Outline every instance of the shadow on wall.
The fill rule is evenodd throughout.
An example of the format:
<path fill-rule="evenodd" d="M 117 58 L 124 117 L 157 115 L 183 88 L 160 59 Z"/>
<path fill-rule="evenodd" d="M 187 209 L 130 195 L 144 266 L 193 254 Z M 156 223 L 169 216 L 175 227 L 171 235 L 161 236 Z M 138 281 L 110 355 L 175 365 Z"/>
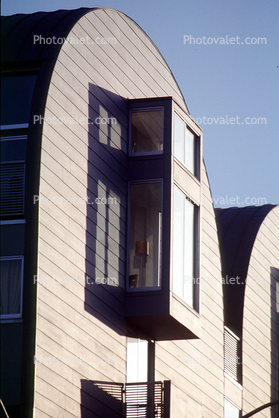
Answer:
<path fill-rule="evenodd" d="M 125 404 L 123 403 L 124 385 L 123 383 L 104 382 L 83 380 L 81 382 L 81 414 L 82 418 L 123 418 L 125 415 Z"/>
<path fill-rule="evenodd" d="M 86 267 L 84 308 L 97 319 L 121 335 L 126 335 L 126 324 L 124 314 L 125 288 L 126 209 L 127 167 L 127 151 L 128 111 L 127 102 L 124 98 L 90 83 L 89 88 L 88 133 L 88 155 L 87 206 L 86 245 Z"/>
<path fill-rule="evenodd" d="M 279 399 L 279 268 L 271 267 L 271 401 Z M 279 418 L 279 405 L 275 405 L 271 407 L 271 418 Z"/>

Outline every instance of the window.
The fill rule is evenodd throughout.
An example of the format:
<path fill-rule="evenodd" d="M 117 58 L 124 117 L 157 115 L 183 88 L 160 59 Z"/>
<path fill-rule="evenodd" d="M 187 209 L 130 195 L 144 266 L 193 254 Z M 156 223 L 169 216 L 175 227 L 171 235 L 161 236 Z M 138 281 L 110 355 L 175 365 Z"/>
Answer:
<path fill-rule="evenodd" d="M 195 134 L 189 129 L 184 121 L 175 113 L 174 116 L 174 156 L 178 158 L 186 167 L 191 173 L 198 177 L 197 151 L 197 138 Z"/>
<path fill-rule="evenodd" d="M 129 281 L 128 288 L 158 288 L 161 284 L 161 269 L 162 225 L 162 213 L 161 209 L 162 203 L 162 183 L 158 181 L 147 183 L 140 183 L 130 184 L 130 200 L 129 223 Z"/>
<path fill-rule="evenodd" d="M 239 418 L 239 409 L 230 402 L 225 398 L 224 401 L 224 418 Z"/>
<path fill-rule="evenodd" d="M 7 125 L 22 124 L 30 122 L 29 121 L 31 104 L 35 85 L 36 81 L 36 75 L 30 75 L 26 75 L 6 76 L 1 78 L 1 103 L 6 104 L 3 106 L 1 106 L 1 125 Z"/>
<path fill-rule="evenodd" d="M 238 381 L 240 372 L 239 371 L 240 360 L 239 351 L 239 344 L 240 340 L 229 328 L 225 327 L 224 332 L 224 370 L 226 374 L 227 374 L 235 380 Z"/>
<path fill-rule="evenodd" d="M 173 292 L 183 299 L 186 303 L 192 307 L 194 307 L 194 285 L 195 269 L 195 249 L 197 233 L 197 227 L 195 219 L 197 209 L 193 203 L 175 186 L 174 188 L 173 205 Z"/>
<path fill-rule="evenodd" d="M 132 338 L 128 337 L 127 340 L 127 382 L 148 382 L 148 341 L 137 338 Z"/>
<path fill-rule="evenodd" d="M 17 257 L 6 257 L 0 259 L 1 273 L 1 306 L 0 311 L 1 315 L 1 319 L 6 319 L 21 318 L 22 314 L 22 303 L 23 281 L 23 257 Z"/>
<path fill-rule="evenodd" d="M 146 154 L 162 152 L 163 148 L 163 108 L 156 108 L 152 109 L 149 108 L 141 110 L 135 110 L 131 111 L 130 118 L 130 153 L 135 154 Z"/>
<path fill-rule="evenodd" d="M 16 217 L 21 217 L 24 213 L 24 199 L 25 177 L 25 169 L 26 147 L 27 142 L 26 140 L 26 136 L 22 135 L 23 136 L 14 136 L 1 138 L 1 163 L 0 172 L 1 182 L 0 186 L 1 206 L 1 217 L 7 218 L 12 217 L 13 219 Z"/>

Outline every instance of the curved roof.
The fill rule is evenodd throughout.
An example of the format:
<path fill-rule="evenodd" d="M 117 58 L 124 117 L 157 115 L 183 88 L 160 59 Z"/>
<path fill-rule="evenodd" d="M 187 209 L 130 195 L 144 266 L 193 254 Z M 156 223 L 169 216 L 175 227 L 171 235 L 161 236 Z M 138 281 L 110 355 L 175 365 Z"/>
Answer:
<path fill-rule="evenodd" d="M 31 61 L 55 60 L 63 44 L 61 38 L 66 38 L 70 31 L 80 18 L 86 14 L 100 8 L 82 8 L 73 10 L 60 10 L 52 12 L 39 12 L 31 14 L 19 14 L 5 17 L 1 17 L 1 59 L 4 68 L 9 63 L 23 63 L 27 61 Z M 187 104 L 171 70 L 159 51 L 158 51 L 166 64 L 175 82 L 188 113 L 189 115 L 189 111 Z M 57 41 L 58 37 L 60 43 L 51 42 L 47 44 L 43 41 L 54 37 Z M 157 50 L 158 50 L 155 44 L 151 41 Z"/>
<path fill-rule="evenodd" d="M 276 205 L 268 204 L 261 206 L 235 207 L 223 209 L 215 209 L 222 261 L 222 265 L 223 275 L 230 275 L 230 277 L 236 277 L 237 274 L 241 279 L 245 280 L 247 272 L 251 253 L 256 236 L 262 222 L 267 215 Z"/>
<path fill-rule="evenodd" d="M 5 17 L 1 17 L 1 54 L 2 62 L 9 62 L 34 60 L 55 59 L 62 45 L 57 43 L 44 44 L 43 39 L 51 38 L 55 36 L 56 38 L 65 38 L 76 22 L 85 14 L 95 9 L 91 8 L 81 8 L 74 10 L 60 10 L 53 12 L 39 12 L 31 14 L 19 14 Z"/>
<path fill-rule="evenodd" d="M 251 254 L 256 237 L 262 223 L 268 214 L 276 205 L 269 204 L 261 206 L 234 207 L 223 209 L 215 209 L 217 226 L 219 238 L 223 279 L 239 277 L 238 284 L 225 285 L 224 290 L 225 324 L 231 328 L 236 334 L 241 335 L 242 329 L 243 307 L 244 301 L 245 285 Z"/>

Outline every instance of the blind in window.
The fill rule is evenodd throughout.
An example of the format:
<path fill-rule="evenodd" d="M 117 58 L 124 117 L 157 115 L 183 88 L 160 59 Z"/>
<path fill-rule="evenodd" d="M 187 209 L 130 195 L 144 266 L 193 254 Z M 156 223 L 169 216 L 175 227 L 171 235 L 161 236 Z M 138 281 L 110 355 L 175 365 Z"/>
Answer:
<path fill-rule="evenodd" d="M 236 380 L 238 380 L 238 348 L 239 338 L 227 328 L 225 326 L 224 335 L 224 369 L 225 373 L 226 373 Z"/>
<path fill-rule="evenodd" d="M 0 172 L 1 184 L 1 216 L 5 216 L 24 215 L 24 191 L 25 169 L 25 163 L 8 163 L 6 164 L 1 164 Z"/>

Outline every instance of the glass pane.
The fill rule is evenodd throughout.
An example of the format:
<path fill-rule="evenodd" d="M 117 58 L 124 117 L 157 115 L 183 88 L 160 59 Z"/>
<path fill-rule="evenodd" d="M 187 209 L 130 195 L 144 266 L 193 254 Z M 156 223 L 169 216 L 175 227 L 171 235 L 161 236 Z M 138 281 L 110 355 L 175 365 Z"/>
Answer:
<path fill-rule="evenodd" d="M 224 401 L 224 418 L 239 418 L 239 409 L 232 404 L 226 399 Z"/>
<path fill-rule="evenodd" d="M 25 160 L 26 158 L 26 153 L 27 141 L 25 140 L 4 140 L 6 141 L 1 141 L 0 145 L 1 153 L 0 151 L 1 162 Z"/>
<path fill-rule="evenodd" d="M 21 314 L 21 290 L 22 267 L 22 259 L 5 259 L 0 261 L 1 269 L 1 309 L 0 311 L 3 316 L 11 317 L 15 316 L 19 317 Z"/>
<path fill-rule="evenodd" d="M 178 188 L 174 187 L 173 227 L 173 292 L 185 300 L 186 303 L 193 307 L 194 278 L 194 210 L 194 206 Z"/>
<path fill-rule="evenodd" d="M 174 154 L 181 162 L 185 164 L 185 125 L 183 121 L 175 114 L 174 115 Z"/>
<path fill-rule="evenodd" d="M 180 160 L 188 169 L 190 171 L 195 175 L 195 135 L 189 130 L 184 122 L 178 115 L 174 114 L 174 156 Z"/>
<path fill-rule="evenodd" d="M 1 125 L 5 125 L 27 123 L 29 122 L 31 103 L 35 84 L 36 80 L 36 75 L 27 75 L 25 76 L 19 76 L 3 77 L 1 80 L 1 103 L 4 103 L 1 107 Z"/>
<path fill-rule="evenodd" d="M 129 288 L 156 287 L 160 286 L 160 281 L 161 237 L 161 182 L 152 183 L 132 184 L 130 187 L 130 215 L 129 238 Z"/>
<path fill-rule="evenodd" d="M 128 336 L 127 341 L 127 382 L 146 382 L 148 379 L 148 341 L 135 338 L 129 338 Z"/>
<path fill-rule="evenodd" d="M 185 197 L 175 186 L 174 191 L 174 207 L 173 230 L 173 292 L 182 298 L 183 298 L 184 294 L 183 284 L 184 266 L 184 233 L 185 229 L 184 222 L 185 217 L 184 216 Z"/>
<path fill-rule="evenodd" d="M 163 110 L 151 110 L 149 111 L 139 111 L 131 113 L 131 153 L 140 153 L 162 151 L 163 149 Z"/>
<path fill-rule="evenodd" d="M 195 136 L 190 130 L 186 128 L 186 153 L 185 160 L 186 158 L 185 164 L 188 169 L 194 174 L 195 168 Z"/>
<path fill-rule="evenodd" d="M 184 300 L 191 306 L 193 306 L 193 287 L 194 265 L 194 206 L 189 200 L 185 199 L 185 239 L 184 262 Z"/>

